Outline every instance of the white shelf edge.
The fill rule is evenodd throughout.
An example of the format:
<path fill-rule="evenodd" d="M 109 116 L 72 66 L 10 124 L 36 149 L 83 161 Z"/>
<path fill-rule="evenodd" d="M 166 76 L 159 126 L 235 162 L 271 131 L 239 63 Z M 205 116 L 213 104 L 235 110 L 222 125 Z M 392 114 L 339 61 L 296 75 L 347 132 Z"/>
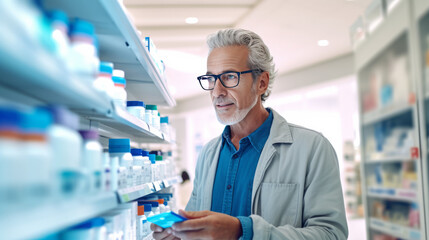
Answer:
<path fill-rule="evenodd" d="M 101 3 L 112 18 L 113 22 L 115 22 L 118 26 L 122 26 L 119 29 L 123 35 L 127 40 L 131 40 L 134 41 L 128 44 L 137 49 L 134 49 L 135 56 L 142 65 L 143 67 L 148 66 L 146 70 L 161 93 L 169 106 L 175 106 L 176 104 L 174 98 L 170 95 L 164 82 L 160 75 L 150 54 L 140 39 L 139 35 L 137 34 L 137 30 L 128 17 L 126 13 L 125 7 L 119 2 L 115 0 L 108 1 L 100 1 Z"/>
<path fill-rule="evenodd" d="M 118 198 L 121 204 L 122 203 L 123 203 L 135 200 L 142 197 L 159 191 L 163 189 L 178 183 L 180 183 L 180 180 L 178 176 L 176 177 L 172 177 L 161 181 L 157 181 L 150 183 L 146 183 L 141 185 L 119 190 L 117 192 Z"/>
<path fill-rule="evenodd" d="M 418 194 L 416 190 L 410 189 L 403 189 L 389 188 L 373 187 L 369 187 L 367 192 L 367 196 L 377 198 L 388 199 L 401 201 L 414 202 L 418 201 Z M 405 196 L 407 195 L 414 195 L 412 196 Z M 376 192 L 381 192 L 380 191 L 384 193 L 378 193 Z M 392 190 L 394 193 L 391 194 Z M 375 191 L 376 193 L 373 192 Z"/>
<path fill-rule="evenodd" d="M 368 160 L 364 162 L 369 164 L 373 163 L 392 162 L 401 162 L 410 161 L 414 161 L 417 159 L 415 158 L 414 158 L 409 155 L 395 155 L 397 156 L 383 155 L 383 154 L 379 156 L 375 156 L 371 155 L 366 158 Z"/>
<path fill-rule="evenodd" d="M 370 111 L 363 114 L 363 125 L 369 125 L 386 119 L 395 116 L 399 115 L 413 109 L 413 105 L 408 103 L 399 103 L 401 104 L 395 103 L 397 104 L 393 103 L 392 104 L 380 109 Z"/>
<path fill-rule="evenodd" d="M 115 208 L 118 204 L 116 196 L 113 192 L 108 193 L 103 193 L 96 196 L 92 196 L 87 199 L 79 199 L 60 202 L 56 204 L 51 204 L 28 210 L 23 210 L 22 212 L 14 213 L 10 215 L 2 215 L 0 218 L 0 229 L 2 239 L 29 239 L 37 237 L 41 237 L 74 225 Z M 30 222 L 24 220 L 26 219 L 30 221 Z M 6 227 L 7 225 L 7 229 L 2 229 Z"/>
<path fill-rule="evenodd" d="M 32 49 L 34 53 L 34 58 L 29 58 L 20 52 L 32 52 L 26 46 L 14 48 L 7 48 L 2 44 L 0 44 L 0 55 L 8 60 L 1 63 L 0 69 L 4 68 L 15 77 L 18 76 L 20 79 L 13 81 L 0 80 L 0 85 L 8 87 L 22 94 L 31 96 L 44 102 L 61 104 L 65 101 L 71 101 L 76 104 L 63 103 L 68 107 L 75 109 L 90 111 L 100 114 L 108 114 L 111 110 L 111 106 L 108 98 L 101 93 L 90 87 L 84 81 L 77 76 L 69 76 L 70 74 L 58 59 L 41 49 Z M 43 90 L 43 93 L 33 90 L 35 89 Z M 53 102 L 52 98 L 56 98 L 57 102 Z M 27 71 L 21 71 L 24 67 Z M 45 94 L 47 90 L 50 94 Z"/>
<path fill-rule="evenodd" d="M 402 226 L 395 224 L 382 220 L 372 217 L 370 217 L 370 221 L 369 225 L 371 229 L 379 231 L 390 235 L 396 237 L 411 240 L 415 240 L 420 239 L 421 234 L 419 230 L 414 229 L 407 227 Z M 416 237 L 411 237 L 414 236 Z"/>

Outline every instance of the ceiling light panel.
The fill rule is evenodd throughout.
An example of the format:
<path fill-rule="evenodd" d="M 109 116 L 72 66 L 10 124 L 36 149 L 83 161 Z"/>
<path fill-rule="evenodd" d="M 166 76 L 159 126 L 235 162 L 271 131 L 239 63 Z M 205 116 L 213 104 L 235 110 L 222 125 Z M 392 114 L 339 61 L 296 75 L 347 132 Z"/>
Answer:
<path fill-rule="evenodd" d="M 178 8 L 174 7 L 148 8 L 138 7 L 140 8 L 128 8 L 129 11 L 133 18 L 135 23 L 138 27 L 143 26 L 155 27 L 160 26 L 168 26 L 187 25 L 184 20 L 185 19 L 191 16 L 199 19 L 198 25 L 232 25 L 248 11 L 248 7 L 241 7 L 227 8 L 223 7 L 209 8 L 200 7 L 196 8 Z"/>

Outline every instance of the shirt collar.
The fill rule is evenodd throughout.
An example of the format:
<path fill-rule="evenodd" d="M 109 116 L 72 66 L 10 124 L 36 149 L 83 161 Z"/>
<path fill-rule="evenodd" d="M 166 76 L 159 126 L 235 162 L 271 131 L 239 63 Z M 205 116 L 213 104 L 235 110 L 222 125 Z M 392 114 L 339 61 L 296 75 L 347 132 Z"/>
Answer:
<path fill-rule="evenodd" d="M 264 121 L 262 125 L 260 126 L 253 132 L 246 137 L 241 140 L 242 141 L 247 138 L 255 149 L 259 152 L 261 152 L 263 148 L 270 133 L 271 126 L 273 121 L 273 114 L 271 110 L 272 109 L 267 108 L 266 109 L 269 113 L 269 114 L 268 118 Z M 223 133 L 222 134 L 222 144 L 224 144 L 226 140 L 230 145 L 231 143 L 231 130 L 229 125 L 227 125 L 224 129 Z"/>

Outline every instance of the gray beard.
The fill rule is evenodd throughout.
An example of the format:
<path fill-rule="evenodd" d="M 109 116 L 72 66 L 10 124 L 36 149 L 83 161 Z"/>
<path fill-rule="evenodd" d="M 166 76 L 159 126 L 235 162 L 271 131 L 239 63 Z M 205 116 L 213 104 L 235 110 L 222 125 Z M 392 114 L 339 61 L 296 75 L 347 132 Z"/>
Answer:
<path fill-rule="evenodd" d="M 238 110 L 232 116 L 228 118 L 221 118 L 218 113 L 216 109 L 215 108 L 216 114 L 216 116 L 219 122 L 224 125 L 233 125 L 238 123 L 242 121 L 248 114 L 251 109 L 257 104 L 258 96 L 255 96 L 253 103 L 248 107 L 244 109 Z M 253 90 L 252 88 L 252 92 L 254 92 Z"/>

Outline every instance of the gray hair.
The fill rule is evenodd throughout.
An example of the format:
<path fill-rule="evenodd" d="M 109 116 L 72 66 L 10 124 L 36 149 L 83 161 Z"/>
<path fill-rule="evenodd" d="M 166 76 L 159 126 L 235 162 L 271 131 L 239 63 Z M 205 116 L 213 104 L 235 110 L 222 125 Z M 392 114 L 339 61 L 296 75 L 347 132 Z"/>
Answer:
<path fill-rule="evenodd" d="M 276 75 L 274 62 L 269 50 L 259 35 L 251 31 L 242 29 L 223 29 L 225 30 L 220 30 L 216 33 L 213 34 L 208 37 L 207 42 L 209 49 L 209 54 L 213 49 L 217 48 L 229 46 L 245 46 L 249 49 L 248 64 L 250 69 L 258 69 L 263 70 L 253 74 L 253 78 L 255 79 L 262 74 L 263 71 L 269 72 L 269 82 L 268 87 L 265 93 L 261 95 L 261 100 L 264 102 L 268 97 L 270 95 L 275 76 Z"/>

